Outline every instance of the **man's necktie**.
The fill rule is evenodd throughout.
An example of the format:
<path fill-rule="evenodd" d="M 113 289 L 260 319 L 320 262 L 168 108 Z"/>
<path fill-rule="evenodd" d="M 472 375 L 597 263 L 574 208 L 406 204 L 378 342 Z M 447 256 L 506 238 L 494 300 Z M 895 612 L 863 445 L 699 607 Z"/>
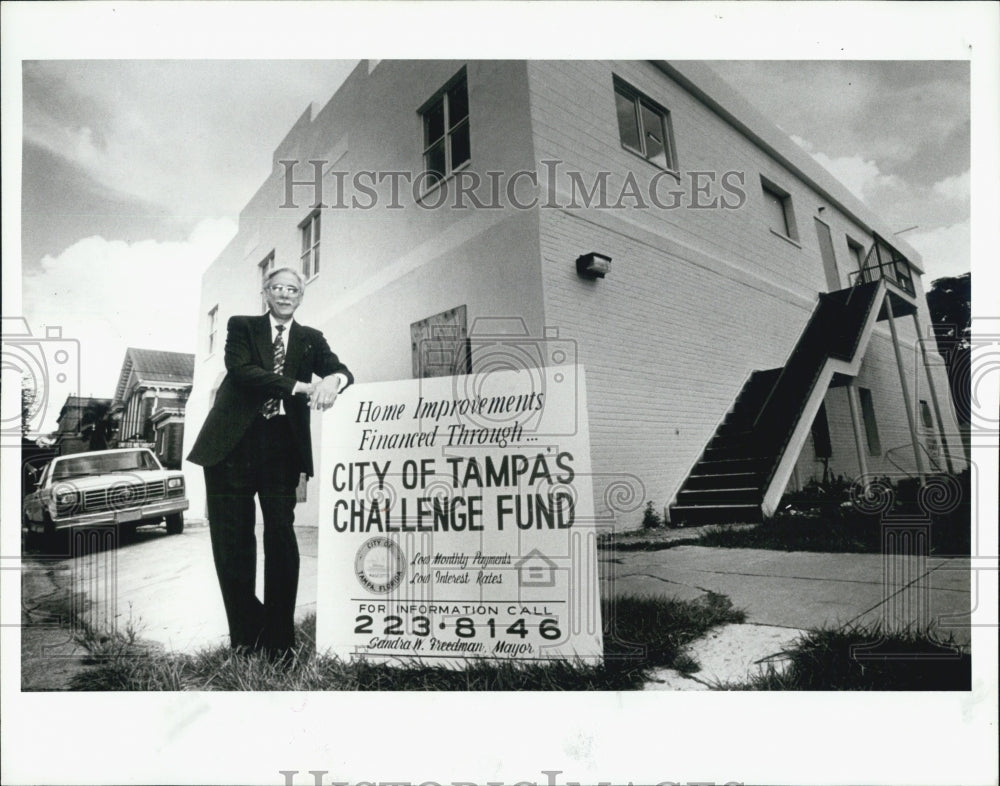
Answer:
<path fill-rule="evenodd" d="M 273 342 L 274 362 L 274 373 L 282 375 L 285 356 L 285 347 L 282 335 L 286 326 L 278 324 L 276 328 L 278 332 Z M 264 404 L 262 409 L 262 413 L 265 419 L 269 419 L 279 414 L 280 399 L 276 396 L 267 400 Z"/>

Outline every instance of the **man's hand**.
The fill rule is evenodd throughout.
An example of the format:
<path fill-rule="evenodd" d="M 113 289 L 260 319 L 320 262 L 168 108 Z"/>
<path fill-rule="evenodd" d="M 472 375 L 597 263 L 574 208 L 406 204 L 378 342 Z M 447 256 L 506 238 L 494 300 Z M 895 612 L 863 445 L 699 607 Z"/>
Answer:
<path fill-rule="evenodd" d="M 311 394 L 311 398 L 310 403 L 313 409 L 325 411 L 331 408 L 334 404 L 338 395 L 340 386 L 340 379 L 337 374 L 333 374 L 314 384 L 314 389 Z"/>
<path fill-rule="evenodd" d="M 303 394 L 312 397 L 318 383 L 308 382 L 296 381 L 292 391 L 293 395 Z"/>

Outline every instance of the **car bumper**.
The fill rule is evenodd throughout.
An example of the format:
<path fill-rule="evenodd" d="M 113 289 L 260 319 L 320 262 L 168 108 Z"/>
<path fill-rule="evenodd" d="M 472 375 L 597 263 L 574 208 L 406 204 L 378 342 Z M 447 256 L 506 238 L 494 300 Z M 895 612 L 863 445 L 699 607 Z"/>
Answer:
<path fill-rule="evenodd" d="M 65 517 L 53 518 L 52 522 L 56 530 L 82 526 L 89 526 L 119 524 L 137 525 L 162 518 L 169 515 L 183 512 L 189 508 L 189 501 L 185 498 L 163 500 L 136 508 L 131 508 L 117 511 L 111 510 Z M 41 523 L 28 521 L 30 529 L 42 529 Z"/>

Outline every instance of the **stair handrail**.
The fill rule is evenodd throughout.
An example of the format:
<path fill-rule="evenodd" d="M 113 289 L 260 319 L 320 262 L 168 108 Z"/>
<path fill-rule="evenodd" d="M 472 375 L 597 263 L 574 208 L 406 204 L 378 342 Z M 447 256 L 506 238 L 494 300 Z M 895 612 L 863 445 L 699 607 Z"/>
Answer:
<path fill-rule="evenodd" d="M 912 297 L 916 296 L 912 278 L 912 266 L 908 259 L 896 248 L 877 233 L 873 233 L 873 243 L 859 269 L 848 274 L 848 283 L 853 287 L 863 283 L 870 283 L 880 279 L 890 281 Z M 888 260 L 883 260 L 882 249 L 888 253 Z M 899 265 L 904 266 L 904 274 L 900 273 Z M 869 271 L 878 271 L 878 276 Z M 873 256 L 876 264 L 871 264 Z"/>
<path fill-rule="evenodd" d="M 763 403 L 753 423 L 752 427 L 755 432 L 759 429 L 766 414 L 770 415 L 770 408 L 775 395 L 782 383 L 788 375 L 790 366 L 804 344 L 806 337 L 810 335 L 810 330 L 823 312 L 823 307 L 828 301 L 824 300 L 821 292 L 820 298 L 799 338 L 788 357 L 778 377 Z M 822 369 L 821 364 L 809 382 L 808 390 L 811 394 L 812 388 Z"/>
<path fill-rule="evenodd" d="M 753 428 L 757 429 L 769 406 L 772 398 L 785 376 L 791 361 L 798 351 L 803 339 L 816 319 L 820 316 L 823 304 L 831 301 L 822 299 L 825 293 L 820 293 L 820 298 L 800 336 L 788 357 L 777 380 L 763 403 L 753 424 Z M 868 317 L 878 298 L 873 297 L 869 303 L 862 321 L 867 321 Z M 811 393 L 822 367 L 822 365 L 817 371 L 810 383 L 808 393 Z M 851 352 L 852 357 L 856 354 L 858 342 L 860 338 L 860 334 L 854 341 Z M 845 306 L 854 294 L 853 290 L 848 296 Z M 878 286 L 885 286 L 879 283 Z"/>
<path fill-rule="evenodd" d="M 805 394 L 792 423 L 797 423 L 805 404 L 811 396 L 826 363 L 831 357 L 829 345 L 825 345 L 822 359 L 817 363 L 812 375 L 807 384 Z M 794 427 L 790 429 L 785 429 L 775 447 L 779 457 L 783 454 L 794 431 Z M 867 323 L 874 305 L 881 300 L 876 296 L 880 288 L 884 288 L 884 284 L 878 284 L 877 288 L 872 292 L 872 297 L 863 316 L 863 322 Z M 765 490 L 770 484 L 781 460 L 772 462 L 766 471 L 764 482 Z M 803 331 L 803 337 L 812 325 L 813 320 L 819 317 L 822 310 L 822 305 L 832 301 L 823 299 L 821 294 L 820 302 Z M 754 430 L 756 431 L 765 411 L 766 403 L 754 423 Z M 851 358 L 856 354 L 858 341 L 856 339 L 852 349 Z M 776 390 L 785 372 L 784 368 L 775 385 Z M 798 349 L 801 338 L 789 358 L 790 360 Z"/>
<path fill-rule="evenodd" d="M 868 303 L 862 318 L 862 323 L 866 323 L 872 310 L 877 306 L 881 308 L 883 299 L 878 296 L 880 288 L 885 295 L 885 284 L 881 281 L 877 282 L 872 282 L 875 288 L 872 292 L 872 296 Z M 857 352 L 858 345 L 862 337 L 863 333 L 859 333 L 855 335 L 849 354 L 852 360 Z M 856 291 L 861 287 L 850 288 L 847 298 L 843 304 L 846 309 L 851 305 L 851 301 Z"/>

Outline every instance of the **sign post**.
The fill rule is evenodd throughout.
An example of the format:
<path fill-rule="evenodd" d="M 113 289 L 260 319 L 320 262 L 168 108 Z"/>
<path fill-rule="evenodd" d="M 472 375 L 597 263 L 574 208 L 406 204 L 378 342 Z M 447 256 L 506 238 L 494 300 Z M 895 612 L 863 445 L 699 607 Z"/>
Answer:
<path fill-rule="evenodd" d="M 397 663 L 464 667 L 472 659 L 538 662 L 569 659 L 595 664 L 603 658 L 585 380 L 582 367 L 570 365 L 357 385 L 346 390 L 324 422 L 322 443 L 317 624 L 317 648 L 346 659 L 360 657 Z"/>

